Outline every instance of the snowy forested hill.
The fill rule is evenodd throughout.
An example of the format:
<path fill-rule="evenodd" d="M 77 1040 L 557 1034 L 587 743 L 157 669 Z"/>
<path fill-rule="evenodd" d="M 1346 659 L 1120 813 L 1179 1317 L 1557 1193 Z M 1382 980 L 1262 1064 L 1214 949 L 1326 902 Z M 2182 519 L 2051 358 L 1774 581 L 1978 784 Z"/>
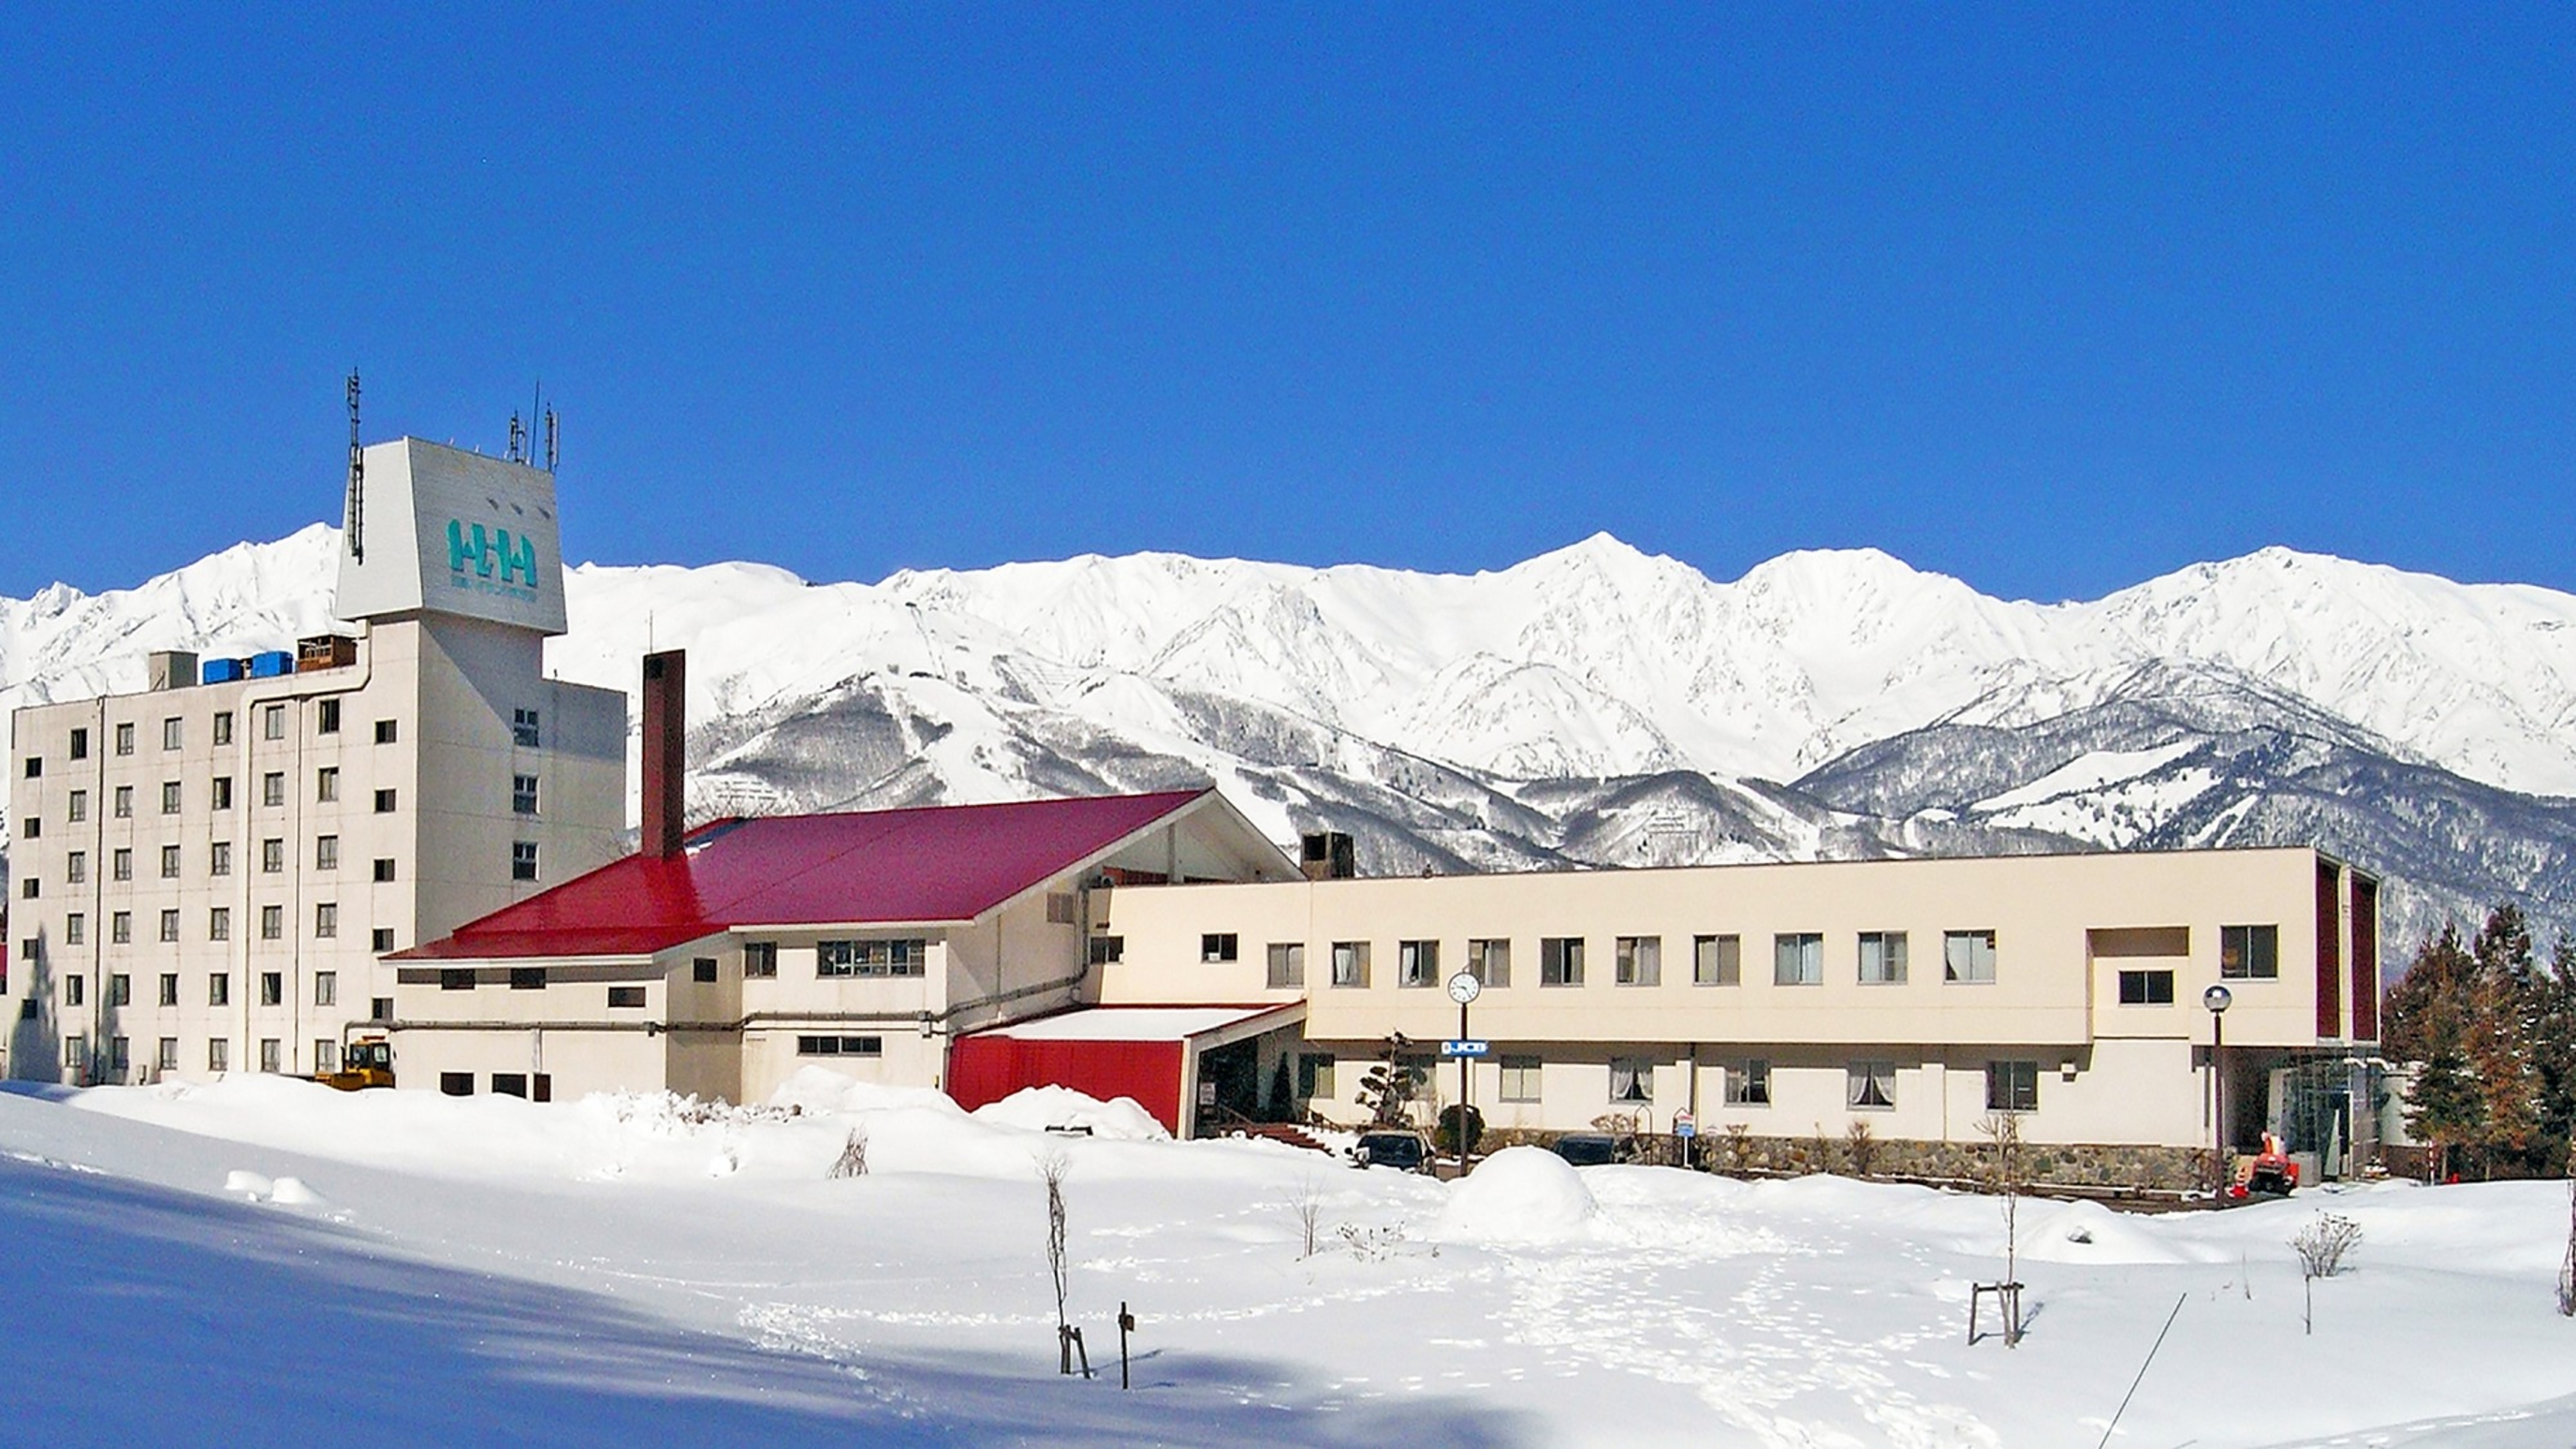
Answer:
<path fill-rule="evenodd" d="M 1277 835 L 1324 822 L 1360 835 L 1368 868 L 1671 863 L 1855 854 L 2312 841 L 2393 877 L 2394 941 L 2508 895 L 2550 924 L 2576 920 L 2576 597 L 2529 586 L 2476 586 L 2280 549 L 2183 570 L 2095 601 L 2049 605 L 1997 600 L 1874 551 L 1791 553 L 1726 583 L 1598 535 L 1503 571 L 1462 576 L 1136 555 L 816 585 L 762 565 L 575 569 L 567 580 L 573 632 L 549 651 L 565 677 L 625 688 L 646 645 L 690 648 L 696 806 L 710 812 L 978 799 L 1216 780 Z M 0 600 L 0 704 L 139 686 L 150 648 L 247 652 L 326 626 L 337 535 L 318 525 L 280 542 L 231 548 L 130 591 Z"/>

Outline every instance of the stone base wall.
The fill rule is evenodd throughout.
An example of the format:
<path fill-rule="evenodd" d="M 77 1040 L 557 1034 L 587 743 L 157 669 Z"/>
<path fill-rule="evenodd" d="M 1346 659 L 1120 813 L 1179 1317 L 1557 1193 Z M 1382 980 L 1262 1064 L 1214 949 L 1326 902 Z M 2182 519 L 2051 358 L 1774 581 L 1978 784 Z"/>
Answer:
<path fill-rule="evenodd" d="M 1982 1185 L 1992 1177 L 1994 1150 L 1990 1144 L 1820 1137 L 1733 1136 L 1722 1133 L 1693 1139 L 1689 1164 L 1710 1171 L 1743 1176 L 1778 1176 L 1825 1172 L 1854 1177 Z M 2212 1157 L 2208 1150 L 2159 1146 L 2024 1143 L 2021 1148 L 2023 1181 L 2032 1191 L 2060 1188 L 2094 1192 L 2205 1193 L 2211 1189 Z M 1652 1133 L 1631 1138 L 1636 1161 L 1679 1166 L 1685 1161 L 1680 1139 Z M 1486 1132 L 1479 1149 L 1489 1152 L 1513 1145 L 1551 1145 L 1566 1132 L 1499 1128 Z"/>

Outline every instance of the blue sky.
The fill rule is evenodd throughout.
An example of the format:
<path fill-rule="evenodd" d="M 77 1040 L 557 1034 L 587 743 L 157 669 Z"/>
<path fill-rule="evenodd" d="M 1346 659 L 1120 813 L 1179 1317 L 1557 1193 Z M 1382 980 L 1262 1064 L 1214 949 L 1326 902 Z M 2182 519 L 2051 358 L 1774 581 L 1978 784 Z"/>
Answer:
<path fill-rule="evenodd" d="M 568 553 L 619 562 L 761 558 L 818 578 L 1138 549 L 1448 569 L 1493 568 L 1603 529 L 1726 578 L 1783 549 L 1870 544 L 2008 596 L 2088 597 L 2176 566 L 2277 542 L 2470 578 L 2576 584 L 2576 9 L 2497 7 L 1182 7 L 455 7 L 403 22 L 352 7 L 145 12 L 22 5 L 0 17 L 0 532 L 0 593 L 125 584 L 246 536 L 273 537 L 337 510 L 346 368 L 364 370 L 370 437 L 407 432 L 496 450 L 539 375 L 563 410 Z"/>

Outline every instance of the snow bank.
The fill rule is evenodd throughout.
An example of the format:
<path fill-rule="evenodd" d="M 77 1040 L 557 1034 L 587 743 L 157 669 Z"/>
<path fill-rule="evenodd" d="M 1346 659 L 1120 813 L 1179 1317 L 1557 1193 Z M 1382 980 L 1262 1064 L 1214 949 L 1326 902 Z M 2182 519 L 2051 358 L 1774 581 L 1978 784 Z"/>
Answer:
<path fill-rule="evenodd" d="M 1132 1098 L 1122 1097 L 1106 1102 L 1062 1085 L 1045 1085 L 1027 1088 L 972 1112 L 975 1120 L 1037 1131 L 1084 1129 L 1094 1138 L 1125 1141 L 1168 1141 L 1170 1133 Z"/>
<path fill-rule="evenodd" d="M 904 1109 L 922 1109 L 962 1116 L 962 1109 L 945 1093 L 933 1088 L 888 1085 L 861 1081 L 823 1067 L 805 1066 L 792 1075 L 771 1095 L 768 1105 L 776 1109 L 791 1109 L 804 1113 L 847 1114 Z"/>
<path fill-rule="evenodd" d="M 1588 1234 L 1596 1211 L 1594 1199 L 1575 1170 L 1551 1150 L 1527 1146 L 1507 1148 L 1488 1158 L 1453 1186 L 1449 1202 L 1431 1233 L 1435 1239 L 1456 1242 L 1526 1243 L 1552 1242 Z"/>

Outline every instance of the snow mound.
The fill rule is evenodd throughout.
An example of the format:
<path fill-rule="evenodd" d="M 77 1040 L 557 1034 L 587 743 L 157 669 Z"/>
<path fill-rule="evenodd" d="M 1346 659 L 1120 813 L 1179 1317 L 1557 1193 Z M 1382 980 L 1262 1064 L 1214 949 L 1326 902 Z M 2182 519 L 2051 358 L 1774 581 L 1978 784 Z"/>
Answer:
<path fill-rule="evenodd" d="M 1554 1152 L 1538 1147 L 1519 1146 L 1504 1149 L 1485 1160 L 1453 1187 L 1447 1207 L 1431 1232 L 1435 1239 L 1457 1242 L 1529 1243 L 1559 1241 L 1588 1234 L 1596 1211 L 1595 1200 L 1576 1171 Z"/>
<path fill-rule="evenodd" d="M 1127 1141 L 1166 1141 L 1171 1134 L 1132 1098 L 1122 1097 L 1106 1102 L 1062 1085 L 1046 1085 L 1026 1088 L 970 1114 L 979 1121 L 1034 1130 L 1086 1129 L 1093 1138 Z"/>
<path fill-rule="evenodd" d="M 2135 1216 L 2121 1214 L 2100 1203 L 2088 1201 L 2048 1204 L 2025 1201 L 2021 1208 L 2019 1255 L 2025 1259 L 2058 1263 L 2122 1264 L 2173 1264 L 2193 1261 L 2193 1255 L 2182 1251 Z"/>
<path fill-rule="evenodd" d="M 772 1094 L 767 1105 L 776 1109 L 792 1109 L 809 1114 L 847 1114 L 905 1109 L 928 1109 L 962 1116 L 954 1100 L 938 1089 L 889 1085 L 862 1081 L 822 1067 L 808 1065 L 789 1077 Z"/>
<path fill-rule="evenodd" d="M 243 1193 L 255 1198 L 264 1198 L 274 1190 L 274 1183 L 265 1175 L 246 1170 L 237 1169 L 228 1171 L 223 1190 L 227 1193 Z"/>
<path fill-rule="evenodd" d="M 326 1200 L 299 1178 L 292 1176 L 283 1176 L 275 1179 L 268 1197 L 272 1203 L 290 1206 L 323 1206 Z"/>

